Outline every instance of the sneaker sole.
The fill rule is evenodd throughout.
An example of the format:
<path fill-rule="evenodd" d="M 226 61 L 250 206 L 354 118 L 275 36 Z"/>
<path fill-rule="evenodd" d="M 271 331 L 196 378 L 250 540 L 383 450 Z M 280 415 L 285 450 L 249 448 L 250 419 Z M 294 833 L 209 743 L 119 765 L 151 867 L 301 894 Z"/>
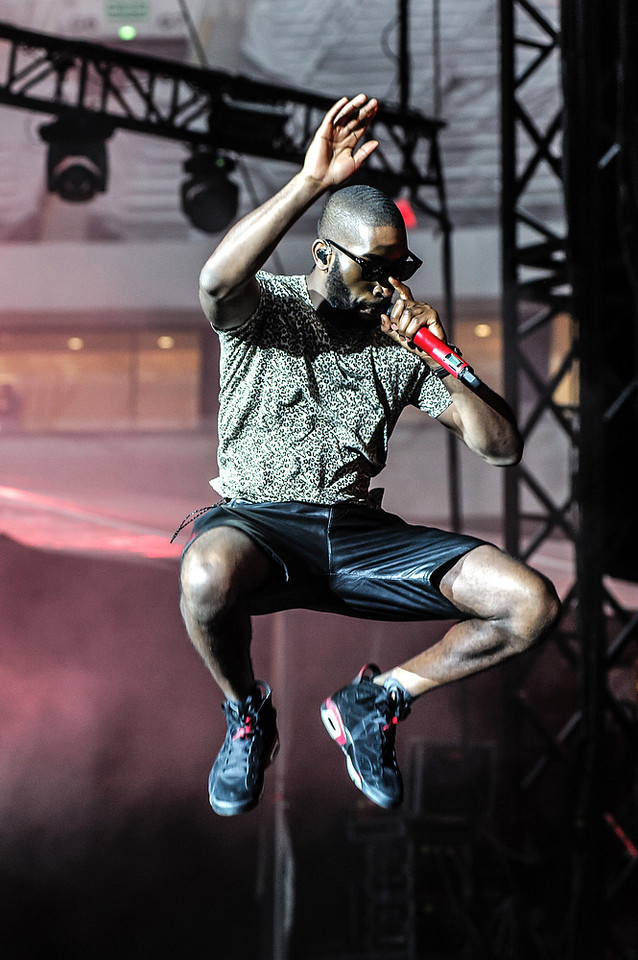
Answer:
<path fill-rule="evenodd" d="M 209 802 L 214 812 L 219 815 L 229 817 L 249 812 L 257 806 L 263 794 L 265 783 L 263 781 L 259 794 L 255 797 L 251 797 L 242 802 L 234 802 L 214 801 L 209 791 Z M 264 770 L 268 768 L 275 759 L 279 751 L 280 745 L 279 737 L 277 736 L 266 764 Z"/>

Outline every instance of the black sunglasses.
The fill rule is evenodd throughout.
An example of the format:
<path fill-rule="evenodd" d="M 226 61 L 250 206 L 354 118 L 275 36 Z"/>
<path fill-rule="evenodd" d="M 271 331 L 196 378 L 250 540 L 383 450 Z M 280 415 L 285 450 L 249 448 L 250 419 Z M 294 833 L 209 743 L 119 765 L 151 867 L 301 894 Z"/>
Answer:
<path fill-rule="evenodd" d="M 358 264 L 361 271 L 361 277 L 364 281 L 379 282 L 392 276 L 401 281 L 411 278 L 421 265 L 423 261 L 408 250 L 408 257 L 397 260 L 388 260 L 382 259 L 372 260 L 354 255 L 349 251 L 333 240 L 323 239 L 324 243 L 332 245 Z"/>

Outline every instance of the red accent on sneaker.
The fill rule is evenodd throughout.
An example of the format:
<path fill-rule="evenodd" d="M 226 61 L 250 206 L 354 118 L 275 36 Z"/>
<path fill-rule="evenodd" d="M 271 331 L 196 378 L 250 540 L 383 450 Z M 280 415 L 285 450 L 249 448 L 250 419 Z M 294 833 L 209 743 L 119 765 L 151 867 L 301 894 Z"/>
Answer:
<path fill-rule="evenodd" d="M 371 679 L 380 673 L 379 667 L 373 663 L 366 663 L 360 670 L 354 682 L 360 681 L 363 679 Z"/>
<path fill-rule="evenodd" d="M 244 726 L 238 729 L 234 735 L 233 740 L 240 738 L 245 738 L 250 736 L 253 734 L 252 725 L 252 718 L 248 716 L 244 718 Z"/>
<path fill-rule="evenodd" d="M 347 741 L 345 731 L 340 714 L 333 700 L 330 697 L 326 699 L 324 709 L 324 715 L 329 721 L 333 729 L 330 733 L 334 740 L 341 746 L 345 745 Z"/>

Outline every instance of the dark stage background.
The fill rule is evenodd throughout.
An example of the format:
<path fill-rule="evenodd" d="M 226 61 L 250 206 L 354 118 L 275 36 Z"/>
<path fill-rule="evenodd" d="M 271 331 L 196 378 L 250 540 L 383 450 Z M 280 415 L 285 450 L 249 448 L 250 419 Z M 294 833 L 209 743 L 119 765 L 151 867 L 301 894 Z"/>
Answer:
<path fill-rule="evenodd" d="M 294 957 L 312 956 L 347 948 L 362 863 L 361 845 L 347 843 L 354 822 L 360 825 L 379 815 L 350 784 L 342 758 L 323 730 L 317 709 L 324 696 L 350 678 L 371 655 L 387 665 L 436 638 L 442 626 L 372 624 L 297 611 L 256 621 L 255 658 L 259 674 L 271 679 L 278 671 L 282 754 L 270 772 L 261 807 L 245 817 L 223 821 L 208 809 L 206 774 L 225 731 L 219 694 L 186 637 L 178 612 L 177 562 L 107 559 L 33 549 L 3 536 L 0 540 L 1 719 L 0 856 L 1 955 L 8 960 L 55 954 L 69 958 L 253 958 L 268 927 L 273 895 L 272 814 L 278 802 L 287 810 L 295 872 Z M 498 735 L 500 717 L 499 672 L 433 693 L 421 701 L 401 733 L 400 749 L 405 758 L 414 738 L 457 747 L 469 732 L 473 743 L 491 744 Z M 458 812 L 459 800 L 453 780 L 431 813 Z M 285 771 L 283 799 L 275 790 L 279 763 Z M 482 805 L 480 822 L 488 824 L 492 811 Z"/>

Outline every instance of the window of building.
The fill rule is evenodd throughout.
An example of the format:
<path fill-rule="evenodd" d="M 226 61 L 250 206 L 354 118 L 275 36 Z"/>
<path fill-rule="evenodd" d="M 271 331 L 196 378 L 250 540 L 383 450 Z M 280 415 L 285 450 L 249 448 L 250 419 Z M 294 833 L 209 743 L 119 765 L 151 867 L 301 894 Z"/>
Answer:
<path fill-rule="evenodd" d="M 82 329 L 0 332 L 0 431 L 19 430 L 26 432 L 59 431 L 93 431 L 194 429 L 198 426 L 201 366 L 199 331 L 167 328 L 157 330 L 111 330 L 89 331 Z"/>

